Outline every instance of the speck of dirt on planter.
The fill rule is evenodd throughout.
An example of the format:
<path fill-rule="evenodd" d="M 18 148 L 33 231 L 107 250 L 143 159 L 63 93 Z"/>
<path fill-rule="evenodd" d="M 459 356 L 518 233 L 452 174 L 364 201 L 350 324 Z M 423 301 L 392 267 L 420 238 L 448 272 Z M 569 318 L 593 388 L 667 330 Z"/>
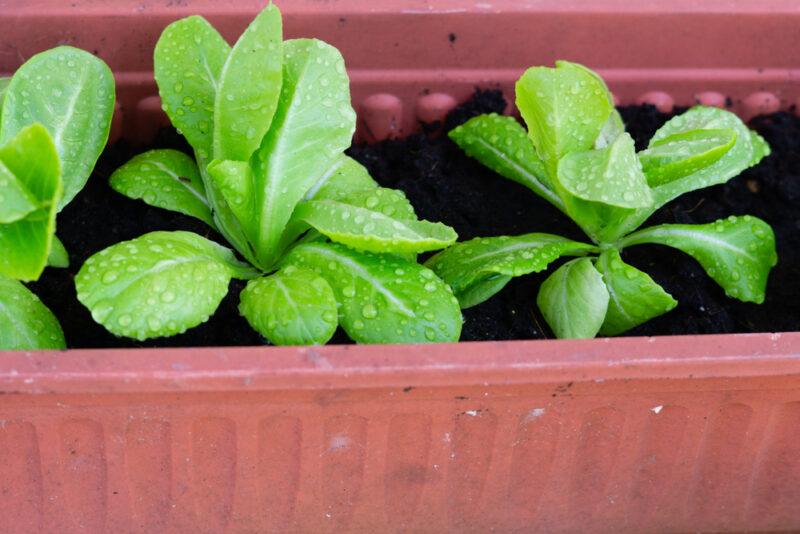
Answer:
<path fill-rule="evenodd" d="M 624 259 L 652 276 L 681 303 L 674 311 L 632 330 L 629 335 L 648 335 L 783 331 L 800 330 L 800 119 L 785 112 L 756 118 L 751 124 L 771 144 L 774 154 L 730 182 L 680 197 L 654 214 L 646 225 L 666 223 L 705 223 L 730 215 L 754 214 L 770 223 L 776 232 L 779 262 L 771 272 L 765 305 L 744 304 L 728 298 L 693 259 L 676 250 L 651 245 L 625 249 Z M 404 190 L 421 218 L 453 225 L 462 240 L 481 236 L 512 235 L 530 232 L 547 232 L 586 240 L 575 224 L 529 190 L 499 176 L 463 154 L 440 130 L 447 131 L 480 113 L 503 112 L 507 103 L 499 91 L 477 91 L 472 99 L 455 109 L 441 125 L 427 126 L 423 132 L 403 139 L 352 147 L 348 153 L 367 167 L 380 184 Z M 94 322 L 89 312 L 77 301 L 73 278 L 86 258 L 108 246 L 156 230 L 188 230 L 225 244 L 223 239 L 198 220 L 131 200 L 111 190 L 107 183 L 111 173 L 133 156 L 150 148 L 174 148 L 189 152 L 188 146 L 173 129 L 164 129 L 150 147 L 135 148 L 122 141 L 105 150 L 87 186 L 58 217 L 58 234 L 70 253 L 71 264 L 68 269 L 47 269 L 41 279 L 30 286 L 61 320 L 69 347 L 147 347 L 256 345 L 266 343 L 237 312 L 238 296 L 245 283 L 233 281 L 227 297 L 208 322 L 175 337 L 140 342 L 116 337 Z M 553 337 L 535 305 L 537 289 L 548 273 L 517 277 L 489 301 L 464 311 L 465 321 L 462 340 L 496 340 Z M 641 148 L 658 127 L 669 118 L 651 106 L 620 108 L 629 131 Z M 332 343 L 348 343 L 348 339 L 340 330 Z"/>

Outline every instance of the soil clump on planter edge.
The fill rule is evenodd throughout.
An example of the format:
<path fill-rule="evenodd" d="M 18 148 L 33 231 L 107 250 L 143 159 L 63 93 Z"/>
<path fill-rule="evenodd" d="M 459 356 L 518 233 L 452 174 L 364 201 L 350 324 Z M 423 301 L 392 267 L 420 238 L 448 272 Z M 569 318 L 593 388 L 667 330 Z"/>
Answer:
<path fill-rule="evenodd" d="M 754 168 L 724 184 L 683 195 L 654 214 L 643 226 L 666 223 L 705 223 L 730 215 L 754 214 L 772 225 L 776 233 L 779 261 L 770 276 L 764 305 L 747 304 L 728 298 L 693 259 L 677 250 L 653 245 L 639 246 L 624 250 L 623 259 L 648 273 L 680 302 L 676 309 L 631 331 L 626 335 L 655 335 L 787 331 L 800 330 L 800 118 L 784 112 L 755 118 L 750 125 L 768 140 L 774 152 Z M 378 183 L 405 191 L 421 218 L 451 224 L 463 240 L 481 236 L 510 235 L 532 232 L 550 232 L 581 240 L 587 239 L 573 222 L 528 189 L 499 176 L 462 153 L 440 130 L 447 131 L 478 114 L 504 111 L 506 103 L 500 91 L 477 91 L 472 99 L 453 111 L 443 125 L 427 125 L 424 132 L 371 145 L 356 145 L 348 153 L 367 167 Z M 60 319 L 70 347 L 197 346 L 261 345 L 264 341 L 237 312 L 238 295 L 245 283 L 234 280 L 227 296 L 209 321 L 181 335 L 144 342 L 117 338 L 93 321 L 89 312 L 76 299 L 73 278 L 87 257 L 110 245 L 155 230 L 190 230 L 227 245 L 222 238 L 198 220 L 131 200 L 111 190 L 107 181 L 112 172 L 134 155 L 144 151 L 122 141 L 105 150 L 87 186 L 58 217 L 58 235 L 70 252 L 71 266 L 67 269 L 47 269 L 40 280 L 30 286 Z M 514 279 L 499 293 L 481 305 L 466 309 L 462 341 L 552 338 L 535 304 L 538 287 L 551 270 Z M 649 106 L 632 106 L 619 109 L 629 131 L 641 149 L 656 130 L 670 117 Z M 172 129 L 164 129 L 150 148 L 174 148 L 189 151 L 183 139 Z M 349 343 L 349 339 L 339 331 L 331 343 Z"/>

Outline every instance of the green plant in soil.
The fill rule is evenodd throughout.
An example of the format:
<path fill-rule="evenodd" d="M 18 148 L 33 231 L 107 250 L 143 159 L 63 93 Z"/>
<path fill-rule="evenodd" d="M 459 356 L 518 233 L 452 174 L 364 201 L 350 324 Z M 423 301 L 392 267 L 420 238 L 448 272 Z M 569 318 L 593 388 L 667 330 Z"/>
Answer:
<path fill-rule="evenodd" d="M 232 48 L 206 20 L 196 15 L 168 25 L 154 49 L 154 71 L 165 112 L 194 149 L 194 158 L 176 150 L 153 150 L 137 156 L 113 173 L 110 183 L 116 191 L 149 204 L 196 217 L 225 237 L 234 251 L 191 232 L 154 232 L 107 248 L 88 259 L 75 279 L 79 300 L 92 311 L 93 318 L 112 333 L 141 340 L 178 334 L 209 319 L 225 296 L 232 278 L 250 280 L 241 295 L 239 309 L 251 326 L 274 344 L 323 344 L 331 338 L 339 324 L 358 343 L 455 341 L 459 337 L 462 319 L 458 303 L 448 286 L 431 271 L 415 262 L 418 253 L 440 249 L 456 241 L 456 233 L 445 225 L 419 220 L 403 193 L 379 187 L 360 165 L 345 155 L 356 125 L 343 58 L 335 47 L 314 39 L 282 40 L 281 12 L 271 4 L 254 19 Z"/>
<path fill-rule="evenodd" d="M 557 268 L 541 285 L 536 301 L 549 326 L 559 338 L 584 338 L 621 333 L 673 309 L 678 303 L 645 273 L 622 261 L 623 248 L 643 244 L 666 245 L 692 255 L 729 296 L 746 302 L 763 303 L 768 275 L 777 260 L 773 230 L 762 220 L 745 214 L 700 225 L 667 224 L 638 229 L 657 209 L 686 192 L 724 183 L 770 154 L 768 144 L 731 113 L 720 109 L 699 106 L 669 120 L 651 139 L 648 148 L 637 153 L 602 79 L 588 68 L 560 60 L 555 68 L 537 67 L 528 69 L 516 84 L 516 104 L 527 126 L 527 131 L 513 118 L 493 114 L 476 117 L 450 132 L 450 138 L 468 154 L 496 172 L 527 187 L 571 218 L 589 236 L 591 243 L 576 242 L 556 235 L 537 233 L 515 236 L 487 237 L 459 243 L 432 257 L 426 264 L 452 287 L 463 308 L 481 303 L 499 291 L 513 277 L 541 271 L 562 256 L 574 257 Z"/>
<path fill-rule="evenodd" d="M 49 309 L 22 283 L 38 280 L 46 266 L 68 267 L 69 254 L 55 235 L 57 213 L 67 205 L 84 186 L 108 138 L 115 99 L 113 75 L 103 61 L 84 51 L 63 45 L 33 56 L 10 78 L 0 78 L 0 349 L 21 350 L 65 348 L 65 340 L 60 324 Z"/>

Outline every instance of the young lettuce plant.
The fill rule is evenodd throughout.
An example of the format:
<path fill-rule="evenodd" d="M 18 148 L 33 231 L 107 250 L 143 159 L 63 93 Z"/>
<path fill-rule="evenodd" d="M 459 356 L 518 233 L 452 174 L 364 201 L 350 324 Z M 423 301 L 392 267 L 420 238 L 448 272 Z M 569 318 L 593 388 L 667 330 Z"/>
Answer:
<path fill-rule="evenodd" d="M 513 277 L 543 270 L 560 256 L 576 256 L 553 272 L 541 285 L 536 303 L 552 330 L 559 338 L 581 338 L 622 333 L 674 308 L 678 303 L 645 273 L 623 262 L 620 253 L 625 247 L 648 243 L 670 246 L 693 256 L 730 297 L 760 304 L 764 299 L 768 273 L 777 260 L 773 230 L 763 221 L 751 216 L 734 216 L 703 225 L 667 224 L 636 230 L 657 209 L 683 193 L 725 182 L 759 161 L 771 151 L 766 142 L 731 113 L 717 108 L 696 107 L 668 121 L 652 138 L 647 149 L 637 153 L 601 77 L 581 65 L 560 61 L 555 68 L 535 67 L 526 71 L 516 84 L 517 105 L 528 128 L 527 132 L 515 119 L 494 114 L 476 117 L 450 132 L 450 137 L 469 155 L 508 179 L 521 183 L 558 208 L 581 227 L 593 243 L 580 243 L 555 235 L 536 233 L 512 237 L 481 238 L 455 245 L 431 258 L 426 264 L 450 285 L 464 308 L 483 302 L 501 289 Z"/>
<path fill-rule="evenodd" d="M 154 232 L 110 247 L 89 258 L 75 279 L 79 300 L 91 310 L 93 318 L 115 335 L 143 339 L 178 334 L 209 319 L 227 292 L 231 278 L 250 280 L 240 296 L 240 311 L 254 328 L 274 344 L 323 344 L 331 338 L 338 324 L 358 343 L 456 341 L 461 329 L 461 311 L 451 291 L 433 272 L 416 263 L 416 254 L 442 248 L 456 241 L 456 232 L 443 224 L 420 221 L 403 193 L 379 187 L 358 163 L 344 155 L 355 128 L 355 114 L 350 104 L 349 83 L 342 57 L 336 48 L 314 39 L 282 40 L 281 14 L 273 4 L 261 11 L 232 48 L 205 19 L 193 15 L 166 27 L 154 50 L 154 71 L 165 112 L 194 149 L 194 158 L 173 150 L 153 150 L 133 158 L 111 176 L 111 186 L 121 194 L 198 218 L 220 233 L 246 261 L 237 260 L 233 251 L 190 232 Z"/>
<path fill-rule="evenodd" d="M 33 56 L 10 78 L 0 79 L 0 349 L 11 350 L 53 349 L 66 347 L 63 332 L 52 312 L 21 282 L 37 281 L 46 266 L 67 267 L 69 262 L 67 251 L 55 236 L 56 215 L 83 188 L 108 138 L 115 98 L 113 75 L 103 61 L 82 50 L 63 46 Z"/>

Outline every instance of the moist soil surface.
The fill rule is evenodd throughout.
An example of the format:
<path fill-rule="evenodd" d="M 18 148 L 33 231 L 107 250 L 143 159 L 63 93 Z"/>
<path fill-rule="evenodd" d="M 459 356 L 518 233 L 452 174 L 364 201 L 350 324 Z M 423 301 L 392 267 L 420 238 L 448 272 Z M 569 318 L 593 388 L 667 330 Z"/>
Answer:
<path fill-rule="evenodd" d="M 662 246 L 644 245 L 625 249 L 622 259 L 646 272 L 680 302 L 674 310 L 632 330 L 626 335 L 660 335 L 790 331 L 800 330 L 800 120 L 788 112 L 756 117 L 750 124 L 772 145 L 772 155 L 728 183 L 683 195 L 654 214 L 643 226 L 666 223 L 707 223 L 729 215 L 755 215 L 771 224 L 776 234 L 779 262 L 770 275 L 765 304 L 759 305 L 743 303 L 726 297 L 695 260 L 679 251 Z M 423 132 L 405 138 L 352 147 L 348 153 L 367 167 L 378 183 L 405 191 L 421 218 L 445 223 L 455 228 L 461 241 L 482 236 L 513 235 L 531 232 L 555 233 L 579 240 L 587 240 L 574 223 L 529 190 L 498 175 L 463 154 L 443 133 L 480 113 L 502 112 L 507 105 L 500 91 L 477 91 L 471 100 L 454 110 L 443 124 L 426 125 Z M 106 149 L 86 187 L 59 216 L 57 234 L 70 252 L 71 266 L 67 269 L 47 269 L 41 279 L 30 286 L 61 321 L 69 347 L 194 346 L 256 345 L 266 343 L 238 314 L 237 305 L 243 282 L 233 281 L 227 297 L 209 321 L 179 336 L 140 342 L 115 337 L 93 321 L 88 311 L 77 301 L 73 279 L 85 259 L 107 246 L 156 230 L 190 230 L 223 243 L 223 239 L 198 220 L 129 200 L 108 187 L 110 173 L 134 155 L 145 150 L 120 142 Z M 552 336 L 535 304 L 538 287 L 549 271 L 513 279 L 503 290 L 483 304 L 464 310 L 463 341 L 548 338 Z M 650 106 L 621 107 L 620 112 L 639 149 L 670 116 Z M 164 129 L 150 148 L 189 149 L 173 129 Z M 336 333 L 333 343 L 350 342 L 342 332 Z"/>

